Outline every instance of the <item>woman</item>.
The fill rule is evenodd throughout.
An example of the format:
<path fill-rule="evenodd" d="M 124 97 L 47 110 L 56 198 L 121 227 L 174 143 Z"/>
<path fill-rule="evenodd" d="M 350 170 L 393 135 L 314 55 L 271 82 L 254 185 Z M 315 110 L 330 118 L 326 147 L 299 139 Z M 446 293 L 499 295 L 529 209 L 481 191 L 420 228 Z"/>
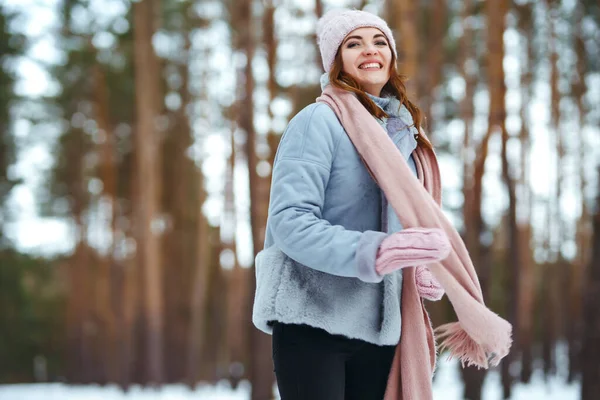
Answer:
<path fill-rule="evenodd" d="M 317 24 L 317 38 L 325 72 L 321 80 L 323 94 L 317 102 L 306 107 L 292 119 L 282 137 L 274 164 L 265 247 L 256 260 L 257 286 L 253 316 L 256 327 L 273 335 L 273 357 L 278 386 L 283 400 L 308 399 L 313 400 L 374 399 L 407 397 L 423 400 L 431 397 L 431 375 L 435 360 L 433 333 L 420 299 L 439 300 L 445 292 L 424 264 L 440 269 L 435 275 L 445 280 L 454 298 L 465 304 L 474 292 L 476 302 L 482 303 L 472 264 L 464 266 L 464 245 L 458 250 L 460 239 L 431 196 L 438 197 L 439 187 L 425 189 L 416 176 L 430 174 L 428 164 L 422 164 L 418 155 L 426 151 L 433 156 L 430 142 L 420 132 L 421 111 L 406 96 L 406 91 L 395 65 L 397 57 L 394 39 L 387 24 L 375 15 L 357 9 L 328 12 Z M 469 337 L 473 332 L 454 325 L 444 332 L 452 350 L 467 361 L 483 365 L 482 352 L 505 355 L 506 341 L 491 339 L 480 350 Z M 492 319 L 486 309 L 475 315 L 477 322 Z M 448 266 L 438 263 L 450 255 L 452 259 Z M 429 210 L 423 216 L 419 207 Z"/>

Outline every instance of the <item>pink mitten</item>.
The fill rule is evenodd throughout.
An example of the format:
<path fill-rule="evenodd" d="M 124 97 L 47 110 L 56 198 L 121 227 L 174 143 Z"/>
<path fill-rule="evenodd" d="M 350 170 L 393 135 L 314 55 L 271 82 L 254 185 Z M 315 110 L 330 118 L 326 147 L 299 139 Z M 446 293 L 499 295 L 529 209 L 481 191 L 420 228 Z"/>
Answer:
<path fill-rule="evenodd" d="M 379 248 L 375 266 L 376 272 L 380 275 L 388 274 L 398 269 L 420 265 L 442 260 L 448 256 L 451 249 L 451 245 L 444 231 L 436 228 L 408 228 L 392 234 L 384 239 Z"/>
<path fill-rule="evenodd" d="M 421 297 L 430 301 L 435 301 L 440 300 L 443 296 L 445 292 L 443 288 L 435 278 L 427 266 L 422 266 L 416 267 L 415 276 L 417 288 L 418 292 Z"/>

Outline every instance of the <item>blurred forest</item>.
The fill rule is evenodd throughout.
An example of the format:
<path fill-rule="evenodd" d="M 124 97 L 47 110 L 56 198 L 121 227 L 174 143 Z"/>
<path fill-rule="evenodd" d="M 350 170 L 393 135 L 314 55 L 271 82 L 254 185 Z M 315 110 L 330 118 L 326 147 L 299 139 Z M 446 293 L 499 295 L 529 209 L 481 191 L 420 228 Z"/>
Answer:
<path fill-rule="evenodd" d="M 504 396 L 509 399 L 514 382 L 529 382 L 533 369 L 542 368 L 547 377 L 556 373 L 557 363 L 568 363 L 568 381 L 581 380 L 582 400 L 600 399 L 600 195 L 598 189 L 600 145 L 600 1 L 535 0 L 331 0 L 31 0 L 0 3 L 0 383 L 51 381 L 129 385 L 228 380 L 234 385 L 246 378 L 252 383 L 252 400 L 271 399 L 273 384 L 270 338 L 253 328 L 250 317 L 255 286 L 252 258 L 262 248 L 267 212 L 271 167 L 278 141 L 288 119 L 318 96 L 321 65 L 314 37 L 315 20 L 330 8 L 343 6 L 374 11 L 390 23 L 398 43 L 400 70 L 407 76 L 411 96 L 427 116 L 425 125 L 436 146 L 443 170 L 445 211 L 462 233 L 479 274 L 487 304 L 514 324 L 514 347 L 501 366 Z M 28 174 L 39 176 L 34 192 L 37 218 L 57 218 L 68 227 L 68 250 L 45 254 L 22 250 L 12 231 L 20 222 L 17 191 L 27 185 Z M 485 372 L 470 368 L 462 370 L 466 399 L 479 400 Z M 32 147 L 45 149 L 50 161 L 46 168 L 26 169 L 19 160 Z M 45 89 L 29 94 L 21 83 L 32 77 L 21 69 L 27 63 L 43 71 Z M 454 319 L 446 300 L 429 306 L 435 325 Z M 46 29 L 31 35 L 26 26 L 50 19 Z M 568 361 L 556 358 L 556 343 L 568 345 Z"/>

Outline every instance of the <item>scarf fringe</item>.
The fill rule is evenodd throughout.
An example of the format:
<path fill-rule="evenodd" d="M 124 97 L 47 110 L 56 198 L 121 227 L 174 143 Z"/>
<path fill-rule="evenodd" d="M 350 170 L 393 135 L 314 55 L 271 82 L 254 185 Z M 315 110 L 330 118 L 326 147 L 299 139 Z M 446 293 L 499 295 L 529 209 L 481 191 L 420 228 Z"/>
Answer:
<path fill-rule="evenodd" d="M 454 322 L 442 325 L 438 327 L 434 331 L 441 342 L 438 349 L 440 353 L 447 349 L 450 353 L 448 360 L 452 360 L 455 357 L 459 359 L 463 368 L 466 366 L 474 366 L 486 369 L 492 366 L 497 366 L 500 360 L 493 353 L 489 359 L 482 346 L 473 340 L 461 326 L 459 322 Z"/>

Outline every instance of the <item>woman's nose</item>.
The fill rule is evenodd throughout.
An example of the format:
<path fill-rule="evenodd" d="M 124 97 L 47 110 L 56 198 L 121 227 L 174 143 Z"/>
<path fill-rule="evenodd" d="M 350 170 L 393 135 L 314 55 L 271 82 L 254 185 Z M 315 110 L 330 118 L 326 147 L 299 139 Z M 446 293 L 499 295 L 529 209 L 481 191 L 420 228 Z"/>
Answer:
<path fill-rule="evenodd" d="M 378 51 L 377 47 L 375 45 L 371 44 L 365 46 L 365 54 L 372 55 L 377 53 Z"/>

